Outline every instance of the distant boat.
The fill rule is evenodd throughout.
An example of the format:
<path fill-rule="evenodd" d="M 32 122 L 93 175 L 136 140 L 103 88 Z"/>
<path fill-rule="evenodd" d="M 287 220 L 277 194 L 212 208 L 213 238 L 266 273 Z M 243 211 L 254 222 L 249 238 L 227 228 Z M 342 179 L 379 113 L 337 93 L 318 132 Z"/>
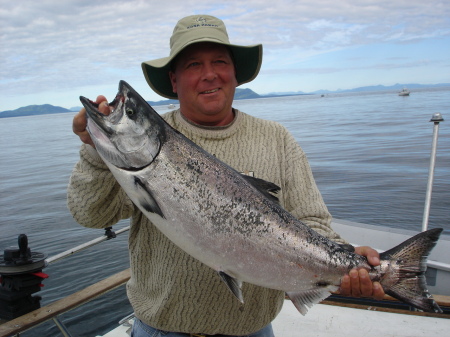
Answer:
<path fill-rule="evenodd" d="M 175 107 L 175 105 L 173 104 L 169 104 L 168 107 L 170 109 L 174 109 Z"/>
<path fill-rule="evenodd" d="M 397 94 L 400 96 L 408 96 L 410 95 L 410 91 L 407 89 L 405 88 Z"/>

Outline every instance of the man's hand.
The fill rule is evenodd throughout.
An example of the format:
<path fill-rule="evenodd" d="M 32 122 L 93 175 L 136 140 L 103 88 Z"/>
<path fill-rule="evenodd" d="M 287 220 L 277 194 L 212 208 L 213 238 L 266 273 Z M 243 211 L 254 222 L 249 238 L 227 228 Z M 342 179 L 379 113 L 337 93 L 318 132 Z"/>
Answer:
<path fill-rule="evenodd" d="M 379 282 L 372 282 L 369 277 L 368 270 L 360 268 L 362 269 L 352 269 L 349 274 L 344 276 L 341 282 L 340 289 L 340 294 L 345 296 L 360 297 L 370 297 L 380 301 L 384 296 L 384 291 Z M 375 266 L 379 265 L 380 263 L 379 255 L 377 251 L 367 246 L 355 247 L 355 253 L 366 257 L 370 265 Z"/>
<path fill-rule="evenodd" d="M 73 117 L 73 132 L 79 137 L 82 142 L 90 145 L 95 147 L 89 134 L 87 130 L 87 122 L 86 111 L 84 107 Z M 98 108 L 100 112 L 108 116 L 111 111 L 107 101 L 106 97 L 102 95 L 97 97 L 96 102 L 99 106 Z"/>

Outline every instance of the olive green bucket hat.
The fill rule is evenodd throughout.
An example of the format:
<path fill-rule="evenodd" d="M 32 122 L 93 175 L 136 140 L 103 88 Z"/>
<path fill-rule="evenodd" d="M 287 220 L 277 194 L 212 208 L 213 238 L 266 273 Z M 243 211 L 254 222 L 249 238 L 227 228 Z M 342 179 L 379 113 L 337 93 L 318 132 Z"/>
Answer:
<path fill-rule="evenodd" d="M 170 56 L 154 60 L 143 62 L 142 67 L 146 80 L 152 89 L 161 96 L 171 99 L 177 99 L 177 94 L 173 92 L 169 76 L 170 66 L 171 61 L 185 48 L 191 44 L 203 42 L 209 42 L 221 44 L 226 46 L 231 50 L 235 64 L 236 70 L 236 78 L 239 85 L 252 81 L 258 75 L 262 61 L 262 45 L 241 46 L 230 44 L 225 25 L 223 21 L 215 17 L 207 15 L 192 15 L 179 20 L 170 39 Z"/>

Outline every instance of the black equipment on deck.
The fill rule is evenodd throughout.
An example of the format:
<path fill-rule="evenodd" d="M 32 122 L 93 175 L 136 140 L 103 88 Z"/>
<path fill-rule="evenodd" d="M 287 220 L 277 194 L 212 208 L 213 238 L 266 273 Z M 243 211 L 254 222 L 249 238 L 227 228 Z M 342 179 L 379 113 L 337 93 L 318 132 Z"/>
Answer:
<path fill-rule="evenodd" d="M 4 254 L 0 256 L 0 319 L 10 320 L 23 315 L 36 309 L 40 308 L 40 304 L 41 296 L 31 296 L 42 288 L 42 280 L 49 276 L 41 271 L 47 266 L 45 259 L 47 255 L 37 252 L 32 252 L 28 245 L 28 237 L 24 234 L 20 234 L 18 238 L 18 248 L 14 247 L 10 247 L 4 250 Z"/>

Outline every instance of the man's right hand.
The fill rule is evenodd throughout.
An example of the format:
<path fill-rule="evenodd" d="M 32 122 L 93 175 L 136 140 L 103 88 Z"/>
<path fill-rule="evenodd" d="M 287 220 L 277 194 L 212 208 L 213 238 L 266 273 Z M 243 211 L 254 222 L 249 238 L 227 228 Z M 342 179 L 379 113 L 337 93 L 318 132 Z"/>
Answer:
<path fill-rule="evenodd" d="M 82 142 L 90 145 L 93 147 L 95 147 L 89 134 L 87 130 L 87 122 L 86 111 L 84 107 L 73 117 L 73 132 L 79 137 Z M 106 97 L 102 95 L 97 97 L 95 102 L 99 105 L 98 110 L 105 115 L 109 115 L 111 109 L 108 104 Z"/>

